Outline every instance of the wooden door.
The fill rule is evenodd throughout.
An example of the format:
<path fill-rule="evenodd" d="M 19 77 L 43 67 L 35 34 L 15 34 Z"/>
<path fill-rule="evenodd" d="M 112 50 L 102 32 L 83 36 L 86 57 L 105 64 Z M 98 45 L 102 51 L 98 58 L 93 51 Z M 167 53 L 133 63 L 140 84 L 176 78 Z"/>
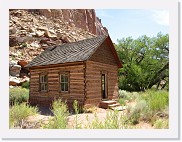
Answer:
<path fill-rule="evenodd" d="M 102 95 L 102 99 L 107 99 L 107 85 L 106 74 L 101 74 L 101 89 Z"/>

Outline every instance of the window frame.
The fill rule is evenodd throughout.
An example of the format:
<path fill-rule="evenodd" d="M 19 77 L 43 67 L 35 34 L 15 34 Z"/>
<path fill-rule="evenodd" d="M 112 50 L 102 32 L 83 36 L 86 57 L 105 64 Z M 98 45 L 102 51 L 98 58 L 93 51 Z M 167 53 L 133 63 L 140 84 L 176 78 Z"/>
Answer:
<path fill-rule="evenodd" d="M 48 92 L 48 74 L 47 73 L 41 73 L 39 74 L 39 90 L 40 92 Z M 44 89 L 46 88 L 46 90 L 42 90 L 42 85 L 44 85 Z M 44 76 L 44 79 L 42 80 L 42 78 Z M 45 76 L 46 76 L 46 80 L 45 80 Z M 47 87 L 45 87 L 45 84 Z M 42 81 L 44 81 L 42 82 Z"/>
<path fill-rule="evenodd" d="M 59 72 L 59 92 L 62 93 L 70 93 L 70 72 L 68 71 L 64 71 L 66 72 Z M 67 75 L 68 79 L 68 81 L 67 82 L 63 81 L 65 82 L 61 82 L 61 75 Z M 62 88 L 62 83 L 65 83 L 63 84 L 67 83 L 68 84 L 67 88 L 68 86 L 68 90 L 67 91 L 63 91 Z M 65 90 L 65 85 L 64 88 Z M 65 80 L 65 79 L 64 78 L 64 80 Z"/>

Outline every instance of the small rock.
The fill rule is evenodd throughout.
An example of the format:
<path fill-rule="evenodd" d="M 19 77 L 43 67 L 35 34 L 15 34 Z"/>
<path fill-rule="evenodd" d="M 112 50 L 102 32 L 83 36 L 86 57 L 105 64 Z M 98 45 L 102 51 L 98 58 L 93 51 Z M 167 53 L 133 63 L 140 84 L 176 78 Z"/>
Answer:
<path fill-rule="evenodd" d="M 33 29 L 35 28 L 29 27 L 28 31 L 29 29 L 29 32 L 33 33 L 37 30 Z"/>
<path fill-rule="evenodd" d="M 49 45 L 45 44 L 40 45 L 43 47 L 47 47 Z"/>
<path fill-rule="evenodd" d="M 57 45 L 59 45 L 63 43 L 62 40 L 57 40 L 55 41 Z"/>
<path fill-rule="evenodd" d="M 15 86 L 19 85 L 20 81 L 17 77 L 14 77 L 10 76 L 9 79 L 9 85 L 11 86 Z"/>
<path fill-rule="evenodd" d="M 34 37 L 33 39 L 32 35 L 30 35 L 25 37 L 24 38 L 24 42 L 28 42 L 29 43 L 34 41 Z"/>
<path fill-rule="evenodd" d="M 47 30 L 46 30 L 44 34 L 45 36 L 46 37 L 51 38 L 58 37 L 56 35 L 52 34 Z"/>
<path fill-rule="evenodd" d="M 48 31 L 52 34 L 56 34 L 54 30 L 50 30 Z"/>
<path fill-rule="evenodd" d="M 38 37 L 42 37 L 43 36 L 45 32 L 43 31 L 36 31 L 36 36 Z"/>
<path fill-rule="evenodd" d="M 10 27 L 9 30 L 9 34 L 15 34 L 17 30 L 15 27 Z"/>
<path fill-rule="evenodd" d="M 19 64 L 22 68 L 23 67 L 28 64 L 27 61 L 23 60 L 19 60 L 18 62 L 18 66 Z"/>
<path fill-rule="evenodd" d="M 10 36 L 9 39 L 9 46 L 12 47 L 18 45 L 18 42 L 16 37 L 14 37 Z"/>
<path fill-rule="evenodd" d="M 15 65 L 11 67 L 9 67 L 9 72 L 11 76 L 19 76 L 21 68 L 21 66 L 19 65 Z"/>
<path fill-rule="evenodd" d="M 11 60 L 9 63 L 9 67 L 11 67 L 15 65 L 17 65 L 17 61 L 15 61 Z"/>
<path fill-rule="evenodd" d="M 34 42 L 30 44 L 33 48 L 34 47 L 39 48 L 40 47 L 38 43 Z"/>
<path fill-rule="evenodd" d="M 14 86 L 10 85 L 9 88 L 14 88 Z"/>
<path fill-rule="evenodd" d="M 41 44 L 46 44 L 48 40 L 49 42 L 50 40 L 51 39 L 45 37 L 41 38 L 40 43 Z"/>
<path fill-rule="evenodd" d="M 23 43 L 24 41 L 24 37 L 18 37 L 16 38 L 19 43 Z"/>
<path fill-rule="evenodd" d="M 68 43 L 72 41 L 68 36 L 66 36 L 63 38 L 63 42 L 64 42 Z"/>
<path fill-rule="evenodd" d="M 19 84 L 21 85 L 26 82 L 29 82 L 30 80 L 28 77 L 24 76 L 25 77 L 20 79 L 20 83 Z"/>

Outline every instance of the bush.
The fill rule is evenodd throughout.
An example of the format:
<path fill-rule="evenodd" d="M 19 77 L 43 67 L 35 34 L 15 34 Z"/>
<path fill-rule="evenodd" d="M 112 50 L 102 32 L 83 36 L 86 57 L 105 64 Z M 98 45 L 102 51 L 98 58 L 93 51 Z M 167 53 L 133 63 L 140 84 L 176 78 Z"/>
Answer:
<path fill-rule="evenodd" d="M 49 123 L 42 127 L 45 127 L 43 128 L 54 129 L 63 129 L 67 128 L 67 118 L 69 114 L 67 105 L 59 99 L 60 100 L 55 100 L 52 105 L 52 111 L 54 115 L 54 117 L 53 118 L 49 120 Z"/>
<path fill-rule="evenodd" d="M 142 97 L 145 101 L 146 100 L 147 103 L 149 108 L 149 111 L 153 111 L 155 112 L 160 111 L 166 108 L 167 105 L 168 107 L 168 94 L 170 94 L 166 91 L 162 90 L 157 91 L 151 90 L 147 90 L 146 92 L 141 95 L 141 99 Z"/>
<path fill-rule="evenodd" d="M 10 119 L 9 117 L 10 128 L 16 127 L 20 127 L 20 129 L 25 119 L 29 116 L 33 115 L 38 114 L 38 108 L 36 107 L 32 107 L 25 103 L 21 103 L 21 104 L 16 103 L 10 108 L 9 113 Z"/>
<path fill-rule="evenodd" d="M 126 99 L 122 98 L 119 99 L 119 104 L 123 106 L 127 105 L 126 104 Z"/>
<path fill-rule="evenodd" d="M 169 123 L 167 118 L 167 120 L 165 119 L 159 119 L 157 120 L 156 120 L 154 124 L 154 128 L 159 129 L 164 129 L 168 128 L 168 124 L 169 126 L 168 122 Z"/>
<path fill-rule="evenodd" d="M 168 117 L 168 110 L 165 108 L 168 108 L 168 92 L 163 90 L 154 90 L 150 89 L 152 90 L 147 90 L 146 92 L 142 92 L 137 95 L 136 100 L 137 103 L 135 107 L 128 110 L 129 120 L 130 120 L 135 123 L 135 124 L 141 120 L 146 122 L 150 122 L 153 126 L 158 117 L 155 115 L 159 112 L 163 112 L 161 113 Z"/>
<path fill-rule="evenodd" d="M 23 88 L 29 89 L 30 85 L 28 84 L 30 84 L 28 80 L 27 82 L 25 82 L 20 86 Z"/>
<path fill-rule="evenodd" d="M 29 90 L 25 88 L 20 87 L 16 87 L 14 88 L 10 88 L 9 93 L 9 97 L 10 103 L 18 103 L 27 102 L 29 98 Z"/>
<path fill-rule="evenodd" d="M 119 98 L 127 98 L 128 94 L 125 90 L 119 90 Z"/>
<path fill-rule="evenodd" d="M 130 112 L 129 116 L 129 120 L 133 123 L 131 124 L 135 124 L 134 125 L 138 123 L 140 118 L 142 114 L 142 112 L 144 112 L 146 110 L 147 104 L 145 100 L 141 100 L 136 104 L 137 105 L 132 108 L 129 109 L 131 110 L 127 110 Z"/>

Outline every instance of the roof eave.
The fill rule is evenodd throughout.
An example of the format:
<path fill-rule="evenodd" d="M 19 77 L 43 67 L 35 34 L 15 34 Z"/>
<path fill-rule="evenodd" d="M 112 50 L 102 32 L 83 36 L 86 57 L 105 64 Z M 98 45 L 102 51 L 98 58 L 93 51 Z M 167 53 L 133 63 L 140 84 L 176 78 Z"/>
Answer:
<path fill-rule="evenodd" d="M 122 63 L 119 58 L 114 46 L 111 39 L 109 35 L 108 35 L 106 39 L 106 41 L 111 49 L 112 53 L 113 53 L 114 57 L 116 60 L 118 67 L 118 68 L 122 68 L 122 66 L 123 68 Z"/>

